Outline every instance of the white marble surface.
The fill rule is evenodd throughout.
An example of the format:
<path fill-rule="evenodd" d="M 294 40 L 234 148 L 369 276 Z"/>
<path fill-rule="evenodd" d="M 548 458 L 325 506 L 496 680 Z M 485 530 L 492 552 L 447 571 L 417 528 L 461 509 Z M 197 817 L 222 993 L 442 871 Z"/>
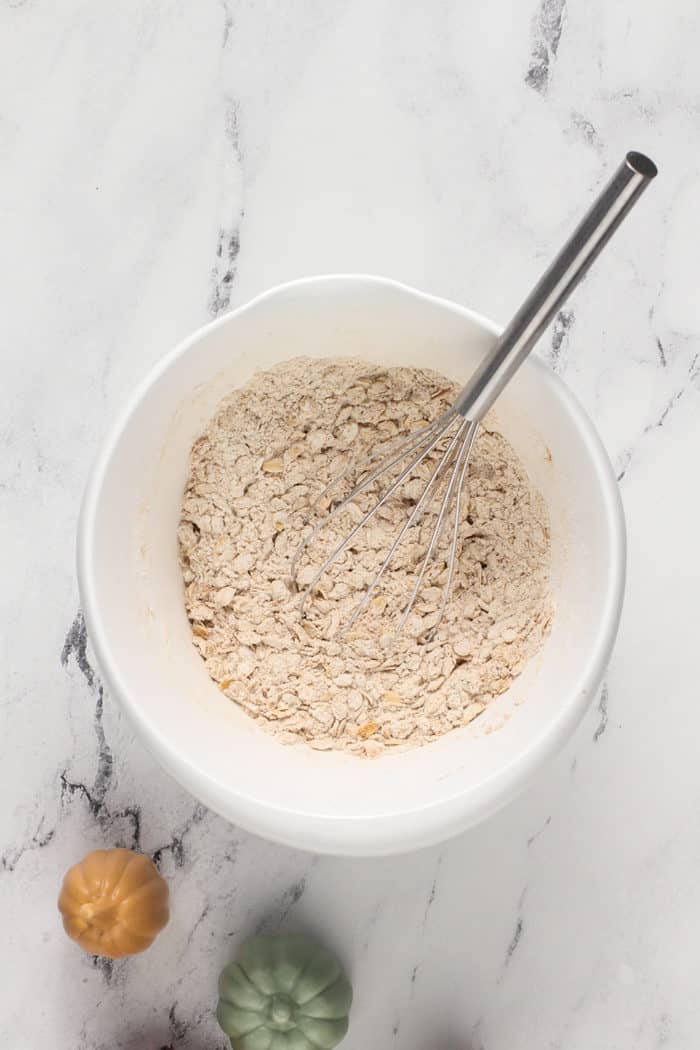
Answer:
<path fill-rule="evenodd" d="M 352 971 L 357 996 L 347 1048 L 396 1047 L 400 1050 L 606 1050 L 697 1049 L 699 1039 L 700 866 L 697 660 L 699 591 L 700 301 L 697 290 L 700 195 L 700 21 L 695 0 L 495 0 L 127 0 L 114 4 L 76 0 L 5 0 L 0 7 L 0 177 L 3 381 L 0 385 L 2 537 L 2 791 L 0 897 L 3 937 L 0 1028 L 3 1048 L 224 1050 L 213 1015 L 216 974 L 247 932 L 258 927 L 311 927 L 338 949 Z M 201 809 L 151 762 L 100 685 L 81 626 L 73 565 L 74 531 L 85 474 L 107 423 L 130 388 L 174 342 L 210 317 L 278 280 L 335 269 L 385 273 L 505 319 L 626 147 L 651 152 L 662 174 L 541 348 L 596 420 L 619 474 L 629 524 L 629 586 L 621 633 L 602 698 L 565 752 L 513 806 L 456 842 L 414 856 L 367 862 L 315 858 L 258 841 Z M 54 905 L 63 870 L 90 847 L 135 844 L 155 857 L 172 885 L 173 922 L 146 955 L 113 966 L 87 958 L 64 937 Z"/>

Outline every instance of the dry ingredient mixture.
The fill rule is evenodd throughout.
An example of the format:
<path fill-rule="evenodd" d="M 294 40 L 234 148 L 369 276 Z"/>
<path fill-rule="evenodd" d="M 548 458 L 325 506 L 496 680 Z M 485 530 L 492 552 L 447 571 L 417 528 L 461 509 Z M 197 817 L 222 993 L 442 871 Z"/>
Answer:
<path fill-rule="evenodd" d="M 299 613 L 300 594 L 291 585 L 289 563 L 317 516 L 309 518 L 310 505 L 328 482 L 378 447 L 433 420 L 453 402 L 458 386 L 430 369 L 384 368 L 353 359 L 313 360 L 298 358 L 261 373 L 222 401 L 203 436 L 194 444 L 178 534 L 186 604 L 195 644 L 220 690 L 286 743 L 302 741 L 319 750 L 338 749 L 373 756 L 391 748 L 421 745 L 470 722 L 510 685 L 542 643 L 552 616 L 548 587 L 550 541 L 547 509 L 509 443 L 486 423 L 475 440 L 463 502 L 454 583 L 443 622 L 434 640 L 427 640 L 442 597 L 451 531 L 448 523 L 404 632 L 396 639 L 392 630 L 408 600 L 435 521 L 436 503 L 409 532 L 367 610 L 343 639 L 338 638 L 435 466 L 429 460 L 358 537 L 314 591 L 303 622 Z M 298 573 L 299 587 L 307 586 L 325 556 L 370 506 L 371 491 L 358 497 L 311 545 Z M 341 482 L 320 502 L 320 514 L 347 492 Z"/>

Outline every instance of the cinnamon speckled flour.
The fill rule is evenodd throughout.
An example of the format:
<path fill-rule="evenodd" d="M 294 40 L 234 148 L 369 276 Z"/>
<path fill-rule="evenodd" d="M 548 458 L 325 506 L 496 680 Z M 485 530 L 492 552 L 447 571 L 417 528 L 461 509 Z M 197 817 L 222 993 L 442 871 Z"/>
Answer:
<path fill-rule="evenodd" d="M 433 371 L 408 368 L 385 368 L 354 360 L 293 360 L 258 375 L 224 400 L 193 449 L 178 534 L 187 612 L 193 628 L 193 641 L 222 692 L 285 742 L 304 741 L 316 749 L 339 749 L 376 756 L 387 748 L 421 745 L 474 720 L 493 698 L 506 690 L 541 644 L 551 619 L 548 577 L 550 544 L 547 510 L 510 445 L 500 434 L 483 426 L 475 442 L 462 504 L 454 583 L 445 616 L 435 639 L 426 641 L 440 605 L 451 535 L 448 522 L 404 632 L 395 640 L 392 632 L 410 594 L 435 521 L 437 501 L 410 530 L 365 613 L 341 641 L 338 637 L 422 490 L 435 462 L 430 458 L 356 539 L 315 590 L 302 623 L 299 613 L 300 596 L 290 585 L 290 561 L 309 528 L 309 505 L 328 482 L 371 450 L 438 417 L 453 401 L 459 387 Z M 309 583 L 321 562 L 371 504 L 372 491 L 362 494 L 311 546 L 298 574 L 300 587 Z M 339 485 L 321 505 L 348 493 Z"/>

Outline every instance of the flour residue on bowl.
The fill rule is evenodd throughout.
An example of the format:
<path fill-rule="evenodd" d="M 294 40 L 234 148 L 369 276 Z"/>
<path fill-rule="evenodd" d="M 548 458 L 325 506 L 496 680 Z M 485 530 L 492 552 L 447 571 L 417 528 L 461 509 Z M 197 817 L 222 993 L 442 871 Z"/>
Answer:
<path fill-rule="evenodd" d="M 433 370 L 376 366 L 357 360 L 296 358 L 258 375 L 223 401 L 192 451 L 178 534 L 186 606 L 196 646 L 221 691 L 282 740 L 370 755 L 427 743 L 476 719 L 494 698 L 506 691 L 541 645 L 551 622 L 552 606 L 548 588 L 550 541 L 547 509 L 510 444 L 487 421 L 476 438 L 462 507 L 454 582 L 445 616 L 435 640 L 428 640 L 445 585 L 451 528 L 445 529 L 404 632 L 393 641 L 393 629 L 410 594 L 435 521 L 440 491 L 399 549 L 368 608 L 343 639 L 338 638 L 435 466 L 430 457 L 352 544 L 314 592 L 303 623 L 299 614 L 300 597 L 290 583 L 290 561 L 308 530 L 309 505 L 331 479 L 340 477 L 351 462 L 434 419 L 451 405 L 459 387 Z M 372 491 L 360 495 L 325 533 L 298 575 L 301 587 L 310 582 L 326 553 L 346 535 L 371 503 Z"/>

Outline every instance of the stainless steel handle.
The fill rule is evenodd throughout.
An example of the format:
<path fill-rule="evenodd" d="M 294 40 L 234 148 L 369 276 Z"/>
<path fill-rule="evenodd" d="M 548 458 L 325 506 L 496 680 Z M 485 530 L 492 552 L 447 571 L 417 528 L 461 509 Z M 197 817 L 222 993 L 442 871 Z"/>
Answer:
<path fill-rule="evenodd" d="M 638 152 L 629 152 L 622 163 L 576 229 L 506 328 L 491 351 L 476 370 L 459 395 L 455 407 L 459 413 L 473 421 L 480 421 L 525 359 L 534 345 L 658 170 L 649 158 Z"/>

